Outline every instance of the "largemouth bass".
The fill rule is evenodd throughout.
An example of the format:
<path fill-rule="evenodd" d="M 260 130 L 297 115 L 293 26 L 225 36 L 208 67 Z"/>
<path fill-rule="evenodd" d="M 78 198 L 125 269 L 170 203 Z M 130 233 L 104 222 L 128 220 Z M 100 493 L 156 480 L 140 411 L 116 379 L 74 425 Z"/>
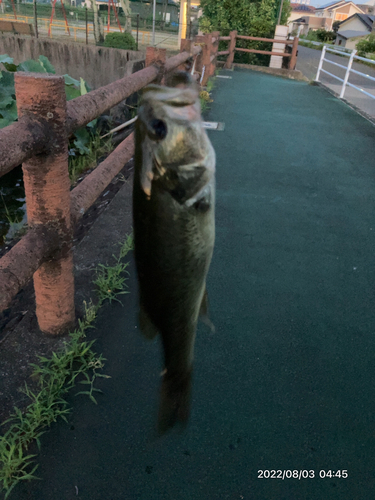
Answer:
<path fill-rule="evenodd" d="M 178 72 L 170 80 L 167 87 L 151 85 L 144 90 L 140 104 L 136 129 L 135 171 L 133 193 L 134 247 L 139 286 L 140 312 L 140 328 L 149 339 L 160 333 L 164 354 L 164 365 L 158 421 L 159 434 L 178 423 L 186 424 L 189 416 L 194 346 L 198 316 L 207 312 L 206 278 L 213 251 L 215 235 L 214 209 L 215 201 L 215 153 L 202 124 L 198 89 L 187 73 Z"/>

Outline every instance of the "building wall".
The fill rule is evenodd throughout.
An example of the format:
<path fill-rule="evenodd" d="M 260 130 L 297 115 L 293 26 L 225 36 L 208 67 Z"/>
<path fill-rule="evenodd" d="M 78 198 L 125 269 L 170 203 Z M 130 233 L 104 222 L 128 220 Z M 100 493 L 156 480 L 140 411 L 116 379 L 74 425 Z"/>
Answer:
<path fill-rule="evenodd" d="M 57 74 L 68 74 L 76 79 L 83 78 L 93 90 L 108 84 L 143 67 L 144 53 L 139 51 L 130 51 L 73 43 L 60 42 L 44 38 L 26 37 L 0 34 L 0 54 L 7 54 L 14 59 L 15 65 L 28 59 L 37 59 L 41 55 L 45 55 L 55 68 Z"/>
<path fill-rule="evenodd" d="M 339 35 L 338 34 L 335 41 L 335 45 L 340 45 L 342 47 L 346 47 L 346 40 L 347 42 L 346 38 L 343 37 Z"/>
<path fill-rule="evenodd" d="M 363 37 L 359 38 L 351 38 L 347 40 L 345 47 L 349 49 L 355 49 L 357 44 Z"/>
<path fill-rule="evenodd" d="M 342 31 L 347 30 L 364 31 L 369 28 L 365 25 L 356 15 L 356 17 L 348 21 L 341 25 L 340 26 L 339 30 Z"/>

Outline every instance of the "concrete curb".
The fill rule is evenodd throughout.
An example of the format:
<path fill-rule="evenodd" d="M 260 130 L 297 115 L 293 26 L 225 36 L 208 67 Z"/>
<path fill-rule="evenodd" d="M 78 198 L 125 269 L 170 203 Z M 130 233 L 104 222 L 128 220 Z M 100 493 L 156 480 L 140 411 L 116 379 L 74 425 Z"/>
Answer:
<path fill-rule="evenodd" d="M 369 115 L 360 108 L 353 104 L 349 101 L 344 98 L 342 99 L 338 96 L 340 95 L 327 86 L 320 82 L 315 81 L 311 81 L 311 85 L 318 86 L 322 88 L 338 99 L 346 104 L 352 109 L 360 115 L 366 119 L 373 125 L 375 126 L 375 118 Z"/>
<path fill-rule="evenodd" d="M 309 80 L 305 77 L 301 71 L 297 70 L 292 70 L 281 68 L 271 68 L 263 66 L 251 65 L 247 64 L 233 63 L 233 66 L 237 68 L 244 69 L 261 72 L 281 77 L 300 81 L 304 81 L 308 82 Z M 221 62 L 220 60 L 217 65 L 222 65 Z"/>

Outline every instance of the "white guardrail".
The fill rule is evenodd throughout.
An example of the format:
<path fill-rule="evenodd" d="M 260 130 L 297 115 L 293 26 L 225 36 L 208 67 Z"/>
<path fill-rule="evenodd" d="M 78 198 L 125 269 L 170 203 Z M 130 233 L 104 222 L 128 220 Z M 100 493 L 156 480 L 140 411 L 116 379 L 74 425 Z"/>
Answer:
<path fill-rule="evenodd" d="M 352 69 L 353 60 L 356 59 L 371 63 L 375 65 L 375 61 L 370 59 L 361 57 L 357 55 L 357 50 L 353 50 L 350 54 L 339 50 L 333 49 L 324 45 L 321 56 L 315 81 L 319 83 L 319 77 L 321 72 L 325 73 L 339 81 L 343 83 L 340 94 L 341 100 L 344 96 L 345 90 L 348 85 L 371 98 L 375 99 L 375 95 L 371 94 L 367 92 L 363 89 L 349 82 L 348 80 L 351 72 L 369 79 L 375 82 L 375 78 L 371 76 L 361 72 Z M 349 58 L 348 66 L 341 65 L 331 60 L 324 58 L 327 50 L 330 52 L 336 53 L 342 56 L 350 57 Z M 323 68 L 323 62 L 327 62 L 333 65 L 337 66 L 346 70 L 344 79 L 332 74 Z"/>

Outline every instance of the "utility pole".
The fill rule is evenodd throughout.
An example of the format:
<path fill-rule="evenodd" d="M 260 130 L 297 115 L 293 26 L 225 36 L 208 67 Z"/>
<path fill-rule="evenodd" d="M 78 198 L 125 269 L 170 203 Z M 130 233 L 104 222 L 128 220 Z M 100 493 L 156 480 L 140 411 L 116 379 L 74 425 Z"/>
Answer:
<path fill-rule="evenodd" d="M 277 25 L 280 25 L 281 19 L 282 10 L 283 6 L 283 0 L 281 0 L 281 2 L 278 18 Z"/>
<path fill-rule="evenodd" d="M 156 0 L 154 0 L 153 5 L 153 22 L 152 39 L 152 45 L 155 46 L 155 25 L 156 7 Z"/>
<path fill-rule="evenodd" d="M 38 38 L 38 31 L 37 14 L 37 5 L 36 0 L 34 0 L 33 4 L 34 14 L 34 25 L 35 37 Z"/>

